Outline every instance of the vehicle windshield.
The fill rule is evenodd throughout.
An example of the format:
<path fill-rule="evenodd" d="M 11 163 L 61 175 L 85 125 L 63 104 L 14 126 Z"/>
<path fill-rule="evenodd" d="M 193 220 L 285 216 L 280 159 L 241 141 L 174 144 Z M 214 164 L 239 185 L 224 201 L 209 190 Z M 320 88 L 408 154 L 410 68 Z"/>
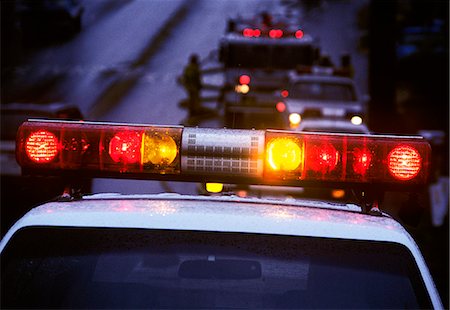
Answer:
<path fill-rule="evenodd" d="M 1 308 L 10 308 L 187 308 L 376 308 L 431 308 L 430 300 L 410 252 L 402 246 L 391 243 L 255 234 L 124 229 L 29 228 L 19 232 L 8 245 L 1 257 Z"/>
<path fill-rule="evenodd" d="M 289 92 L 289 97 L 294 99 L 309 100 L 331 101 L 350 102 L 356 100 L 356 96 L 353 88 L 350 84 L 323 83 L 325 82 L 305 82 L 301 81 L 303 82 L 298 82 L 291 86 Z"/>
<path fill-rule="evenodd" d="M 283 45 L 279 44 L 275 45 L 261 44 L 256 44 L 230 43 L 226 47 L 222 47 L 223 61 L 226 67 L 255 68 L 288 69 L 295 68 L 298 64 L 307 65 L 312 65 L 314 58 L 314 50 L 312 46 L 304 45 Z"/>

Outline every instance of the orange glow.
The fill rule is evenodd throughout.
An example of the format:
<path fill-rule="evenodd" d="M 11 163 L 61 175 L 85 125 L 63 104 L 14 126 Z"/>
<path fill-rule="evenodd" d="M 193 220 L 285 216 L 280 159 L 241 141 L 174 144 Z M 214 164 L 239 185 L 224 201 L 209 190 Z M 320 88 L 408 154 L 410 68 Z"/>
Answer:
<path fill-rule="evenodd" d="M 345 194 L 345 190 L 339 189 L 333 189 L 331 193 L 333 198 L 336 199 L 340 199 L 344 198 Z"/>
<path fill-rule="evenodd" d="M 388 168 L 391 174 L 396 178 L 404 181 L 409 180 L 417 176 L 421 168 L 422 159 L 420 155 L 416 149 L 412 147 L 405 145 L 400 145 L 395 148 L 389 153 L 388 158 Z"/>
<path fill-rule="evenodd" d="M 52 133 L 45 130 L 41 130 L 31 134 L 27 139 L 25 144 L 26 152 L 29 158 L 33 161 L 39 163 L 48 163 L 52 161 L 56 156 L 58 152 L 58 140 L 56 136 Z"/>
<path fill-rule="evenodd" d="M 267 145 L 267 162 L 270 168 L 276 171 L 292 171 L 298 168 L 302 162 L 303 154 L 301 147 L 292 139 L 285 137 L 282 137 L 271 140 Z"/>

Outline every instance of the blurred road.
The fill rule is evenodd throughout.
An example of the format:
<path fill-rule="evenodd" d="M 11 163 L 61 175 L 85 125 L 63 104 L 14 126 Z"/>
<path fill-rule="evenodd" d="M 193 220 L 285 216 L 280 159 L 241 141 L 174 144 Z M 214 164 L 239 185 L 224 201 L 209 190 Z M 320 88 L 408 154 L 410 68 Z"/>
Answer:
<path fill-rule="evenodd" d="M 305 31 L 310 31 L 312 35 L 320 37 L 325 49 L 334 61 L 338 64 L 342 52 L 351 52 L 355 62 L 357 82 L 362 90 L 367 90 L 367 55 L 358 52 L 357 45 L 359 32 L 353 31 L 357 9 L 365 2 L 339 2 L 331 4 L 318 10 L 303 12 L 299 7 L 295 8 L 284 7 L 275 2 L 259 1 L 197 1 L 194 5 L 190 6 L 188 15 L 168 35 L 164 43 L 148 64 L 141 67 L 131 79 L 135 85 L 125 94 L 116 94 L 116 98 L 111 98 L 108 102 L 112 105 L 109 110 L 101 115 L 95 115 L 96 120 L 113 121 L 158 124 L 180 124 L 186 116 L 186 110 L 179 108 L 178 103 L 186 97 L 183 90 L 176 82 L 176 78 L 182 71 L 191 53 L 196 53 L 202 58 L 206 58 L 210 52 L 218 47 L 219 40 L 225 29 L 227 17 L 232 17 L 239 13 L 244 15 L 252 12 L 266 10 L 271 12 L 291 10 L 303 21 Z M 187 183 L 122 180 L 95 180 L 94 185 L 94 192 L 115 191 L 123 193 L 154 193 L 171 191 L 186 194 L 196 194 L 196 185 Z M 212 120 L 203 125 L 216 127 L 221 125 L 220 120 Z M 346 22 L 343 23 L 336 11 L 342 12 Z M 123 80 L 119 82 L 123 86 Z M 121 102 L 115 102 L 119 98 Z"/>

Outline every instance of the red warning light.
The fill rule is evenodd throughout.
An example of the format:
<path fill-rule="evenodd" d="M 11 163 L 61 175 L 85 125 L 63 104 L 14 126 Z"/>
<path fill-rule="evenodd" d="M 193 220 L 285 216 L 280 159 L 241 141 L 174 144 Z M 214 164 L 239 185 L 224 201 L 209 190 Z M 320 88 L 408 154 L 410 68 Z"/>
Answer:
<path fill-rule="evenodd" d="M 246 75 L 241 75 L 239 78 L 239 83 L 242 85 L 247 85 L 249 84 L 251 79 L 250 80 L 250 76 Z"/>
<path fill-rule="evenodd" d="M 298 40 L 299 39 L 303 38 L 304 34 L 304 33 L 303 31 L 299 29 L 300 30 L 298 30 L 295 32 L 295 36 Z"/>
<path fill-rule="evenodd" d="M 288 90 L 282 90 L 281 92 L 281 96 L 284 98 L 288 97 L 289 93 Z"/>
<path fill-rule="evenodd" d="M 281 113 L 285 111 L 286 107 L 284 103 L 280 101 L 280 102 L 277 103 L 276 106 L 277 111 Z"/>
<path fill-rule="evenodd" d="M 258 29 L 254 29 L 253 32 L 253 36 L 256 37 L 260 37 L 261 33 L 262 32 Z"/>
<path fill-rule="evenodd" d="M 421 168 L 422 159 L 419 153 L 415 148 L 405 145 L 400 145 L 395 148 L 389 153 L 388 158 L 388 168 L 391 174 L 396 178 L 400 180 L 409 180 L 417 176 Z"/>
<path fill-rule="evenodd" d="M 308 155 L 309 168 L 314 171 L 319 172 L 323 174 L 330 172 L 336 168 L 339 158 L 339 154 L 336 149 L 332 144 L 328 143 L 323 144 L 314 146 L 308 150 Z"/>
<path fill-rule="evenodd" d="M 281 38 L 283 35 L 283 31 L 279 29 L 273 29 L 269 31 L 269 36 L 272 38 Z"/>
<path fill-rule="evenodd" d="M 48 131 L 44 130 L 40 130 L 33 133 L 27 138 L 25 147 L 28 157 L 33 161 L 37 163 L 48 163 L 52 161 L 56 156 L 58 152 L 58 140 L 56 136 L 52 133 Z"/>
<path fill-rule="evenodd" d="M 367 171 L 370 166 L 372 158 L 371 152 L 365 149 L 361 149 L 355 148 L 353 152 L 354 158 L 353 164 L 353 168 L 354 172 L 360 175 L 365 175 Z"/>
<path fill-rule="evenodd" d="M 109 147 L 109 154 L 111 158 L 114 162 L 133 163 L 139 163 L 141 159 L 142 134 L 134 131 L 125 131 L 116 133 L 114 137 L 110 140 Z"/>
<path fill-rule="evenodd" d="M 252 37 L 253 35 L 253 29 L 247 28 L 246 27 L 243 31 L 243 35 L 246 37 Z"/>

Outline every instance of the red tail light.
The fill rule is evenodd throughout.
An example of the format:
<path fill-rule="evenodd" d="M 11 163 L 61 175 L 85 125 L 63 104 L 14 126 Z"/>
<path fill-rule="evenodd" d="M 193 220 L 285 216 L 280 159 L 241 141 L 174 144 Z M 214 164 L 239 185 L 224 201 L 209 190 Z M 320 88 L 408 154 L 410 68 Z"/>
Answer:
<path fill-rule="evenodd" d="M 248 37 L 260 37 L 261 33 L 262 32 L 258 29 L 245 28 L 242 33 L 243 33 L 243 36 Z"/>
<path fill-rule="evenodd" d="M 277 103 L 276 106 L 277 111 L 281 113 L 285 111 L 286 107 L 284 103 L 280 101 L 280 102 Z"/>
<path fill-rule="evenodd" d="M 283 35 L 283 31 L 279 29 L 273 29 L 269 31 L 269 37 L 274 38 L 281 38 Z"/>
<path fill-rule="evenodd" d="M 298 40 L 299 39 L 303 38 L 304 34 L 304 33 L 303 31 L 299 29 L 300 30 L 298 30 L 295 32 L 295 36 Z"/>
<path fill-rule="evenodd" d="M 250 80 L 250 76 L 246 75 L 241 75 L 239 78 L 239 83 L 242 85 L 247 85 L 249 84 L 251 79 Z"/>
<path fill-rule="evenodd" d="M 253 35 L 253 29 L 247 28 L 246 27 L 243 31 L 243 36 L 248 37 L 252 37 Z"/>

